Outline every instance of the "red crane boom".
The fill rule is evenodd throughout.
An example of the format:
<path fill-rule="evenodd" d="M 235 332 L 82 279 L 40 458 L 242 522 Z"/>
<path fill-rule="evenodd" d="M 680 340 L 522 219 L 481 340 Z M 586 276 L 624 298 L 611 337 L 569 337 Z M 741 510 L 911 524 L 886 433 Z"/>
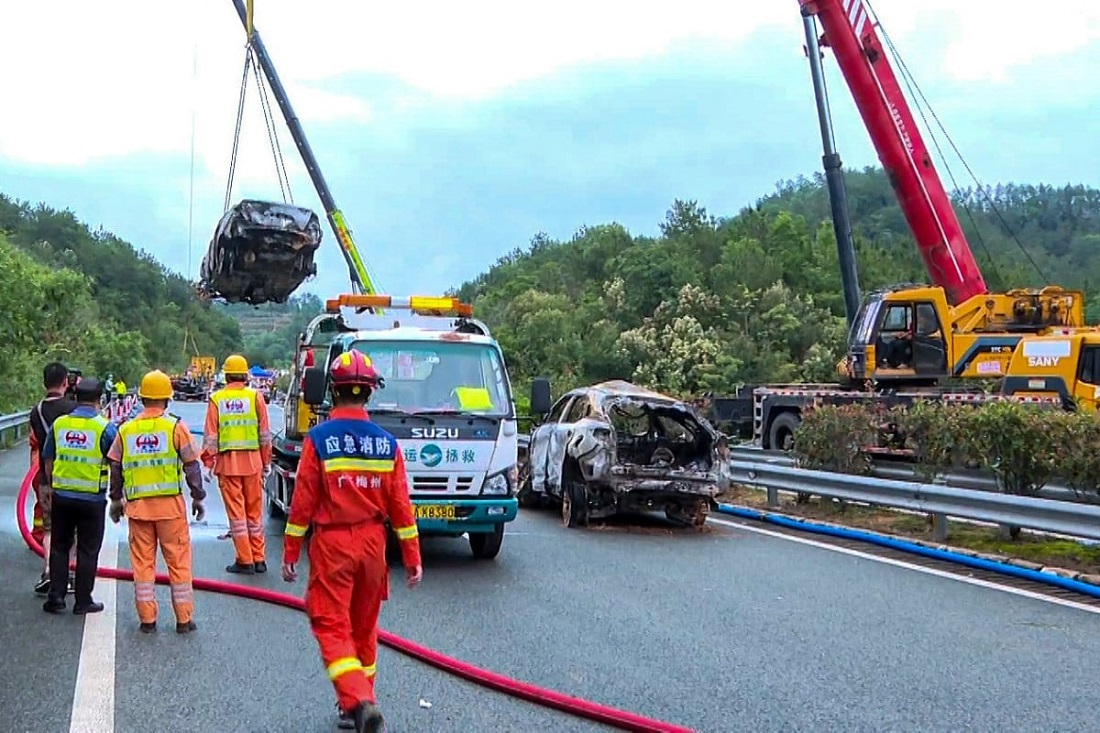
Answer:
<path fill-rule="evenodd" d="M 989 293 L 983 276 L 966 239 L 949 197 L 937 172 L 866 8 L 862 0 L 799 0 L 803 14 L 817 16 L 824 30 L 820 45 L 831 47 L 875 148 L 892 185 L 933 283 L 944 289 L 948 302 L 957 305 L 974 296 Z"/>

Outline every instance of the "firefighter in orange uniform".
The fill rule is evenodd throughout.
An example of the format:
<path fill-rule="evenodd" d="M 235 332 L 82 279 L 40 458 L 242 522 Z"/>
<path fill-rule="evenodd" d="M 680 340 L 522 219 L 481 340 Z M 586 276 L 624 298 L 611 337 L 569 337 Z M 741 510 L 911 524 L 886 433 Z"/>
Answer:
<path fill-rule="evenodd" d="M 382 379 L 364 354 L 354 349 L 335 358 L 330 369 L 333 408 L 327 420 L 312 428 L 304 440 L 285 535 L 283 578 L 292 583 L 297 577 L 297 565 L 307 527 L 314 526 L 309 549 L 309 575 L 306 595 L 307 613 L 329 677 L 335 688 L 342 723 L 353 721 L 355 730 L 375 732 L 385 729 L 374 692 L 378 619 L 383 601 L 389 598 L 389 577 L 385 554 L 387 534 L 384 522 L 389 521 L 399 540 L 408 587 L 414 588 L 422 578 L 420 550 L 403 459 L 395 437 L 369 420 L 365 407 L 374 389 L 385 387 Z"/>
<path fill-rule="evenodd" d="M 235 549 L 235 562 L 225 568 L 227 572 L 239 574 L 264 573 L 267 569 L 263 516 L 263 482 L 271 472 L 272 444 L 269 418 L 266 401 L 256 390 L 247 386 L 249 366 L 242 355 L 227 356 L 223 368 L 228 385 L 210 395 L 205 422 L 202 456 L 203 465 L 216 475 L 229 520 L 230 535 Z"/>
<path fill-rule="evenodd" d="M 156 628 L 158 606 L 155 596 L 156 551 L 159 544 L 167 568 L 177 633 L 188 633 L 198 628 L 193 619 L 192 553 L 187 512 L 180 482 L 185 478 L 191 494 L 193 515 L 200 523 L 205 515 L 203 503 L 206 494 L 203 488 L 199 456 L 188 426 L 180 419 L 164 413 L 173 394 L 170 377 L 156 369 L 143 376 L 138 394 L 146 409 L 119 427 L 119 433 L 107 456 L 110 461 L 110 519 L 117 524 L 125 510 L 129 527 L 129 542 L 134 579 L 135 603 L 142 633 L 152 633 Z"/>

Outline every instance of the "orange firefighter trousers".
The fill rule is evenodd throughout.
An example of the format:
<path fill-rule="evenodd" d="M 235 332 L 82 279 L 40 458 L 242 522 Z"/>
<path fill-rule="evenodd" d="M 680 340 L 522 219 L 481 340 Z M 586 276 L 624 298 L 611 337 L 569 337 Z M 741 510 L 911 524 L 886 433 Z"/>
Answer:
<path fill-rule="evenodd" d="M 219 476 L 218 481 L 220 490 L 229 520 L 230 535 L 234 544 L 237 564 L 250 565 L 266 561 L 264 526 L 262 515 L 263 499 L 263 479 L 261 473 L 241 476 Z"/>
<path fill-rule="evenodd" d="M 194 608 L 192 580 L 192 549 L 190 540 L 188 517 L 182 517 L 154 521 L 129 519 L 129 545 L 134 578 L 135 605 L 141 623 L 153 623 L 157 620 L 158 608 L 155 593 L 156 551 L 159 546 L 167 568 L 171 592 L 171 599 L 177 623 L 186 623 L 192 620 Z"/>
<path fill-rule="evenodd" d="M 321 656 L 336 692 L 338 704 L 345 711 L 352 710 L 361 701 L 375 702 L 374 688 L 376 664 L 378 619 L 382 604 L 388 597 L 388 569 L 385 559 L 385 530 L 382 524 L 360 523 L 336 526 L 315 525 L 308 549 L 310 569 L 305 601 L 312 631 L 319 644 Z"/>

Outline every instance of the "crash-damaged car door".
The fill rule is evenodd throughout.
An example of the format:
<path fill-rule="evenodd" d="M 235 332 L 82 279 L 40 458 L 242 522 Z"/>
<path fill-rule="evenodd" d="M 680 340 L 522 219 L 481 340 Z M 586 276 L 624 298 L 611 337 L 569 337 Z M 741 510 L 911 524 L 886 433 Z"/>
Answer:
<path fill-rule="evenodd" d="M 534 429 L 530 437 L 529 458 L 531 477 L 531 488 L 534 493 L 546 496 L 560 496 L 561 474 L 564 461 L 566 445 L 572 423 L 568 418 L 578 402 L 587 407 L 588 401 L 586 395 L 568 393 L 561 397 L 553 407 L 544 422 Z"/>

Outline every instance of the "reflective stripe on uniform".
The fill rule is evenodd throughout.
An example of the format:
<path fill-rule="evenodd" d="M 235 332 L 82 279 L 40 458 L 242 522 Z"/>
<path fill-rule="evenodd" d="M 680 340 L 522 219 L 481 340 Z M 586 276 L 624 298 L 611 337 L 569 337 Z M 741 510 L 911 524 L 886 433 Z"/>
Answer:
<path fill-rule="evenodd" d="M 400 540 L 409 540 L 418 537 L 418 529 L 415 524 L 407 527 L 400 527 L 394 528 L 394 531 Z"/>
<path fill-rule="evenodd" d="M 176 419 L 161 416 L 126 421 L 119 429 L 122 452 L 121 463 L 123 471 L 125 497 L 128 501 L 157 496 L 170 496 L 182 493 L 181 481 L 182 475 L 181 461 L 174 439 Z"/>
<path fill-rule="evenodd" d="M 307 531 L 307 526 L 293 524 L 288 522 L 285 528 L 285 535 L 292 537 L 304 537 Z"/>
<path fill-rule="evenodd" d="M 363 666 L 357 657 L 345 657 L 336 660 L 327 666 L 327 671 L 330 681 L 334 681 L 343 675 L 355 671 L 365 671 Z"/>
<path fill-rule="evenodd" d="M 218 414 L 218 430 L 217 451 L 222 452 L 234 450 L 246 451 L 259 449 L 260 443 L 259 421 L 256 402 L 257 394 L 254 390 L 247 388 L 237 389 L 223 388 L 212 395 L 211 400 L 216 406 Z"/>
<path fill-rule="evenodd" d="M 109 422 L 101 416 L 81 417 L 70 414 L 58 417 L 51 428 L 55 444 L 55 455 L 51 486 L 57 490 L 94 494 L 103 491 L 106 487 L 108 471 L 107 463 L 101 448 L 101 438 Z"/>
<path fill-rule="evenodd" d="M 390 473 L 394 471 L 395 461 L 391 459 L 370 459 L 348 458 L 331 458 L 322 461 L 326 473 L 345 471 L 359 471 L 385 473 Z"/>

